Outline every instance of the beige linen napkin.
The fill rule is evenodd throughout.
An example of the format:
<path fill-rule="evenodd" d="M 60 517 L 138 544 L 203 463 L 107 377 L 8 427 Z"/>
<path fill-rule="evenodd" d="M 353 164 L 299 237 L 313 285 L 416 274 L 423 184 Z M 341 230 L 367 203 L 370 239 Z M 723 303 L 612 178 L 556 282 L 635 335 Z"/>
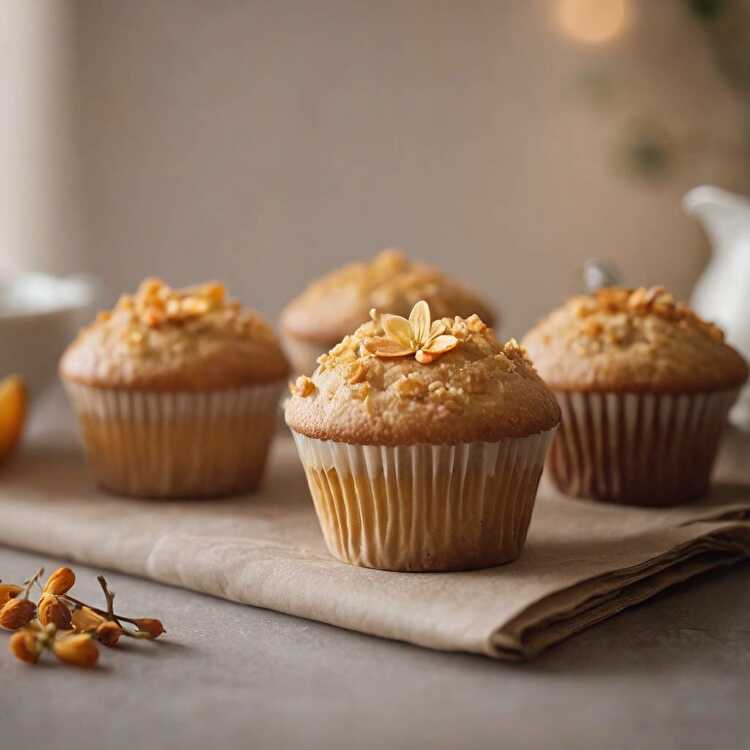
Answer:
<path fill-rule="evenodd" d="M 50 435 L 37 441 L 4 470 L 0 484 L 0 542 L 124 572 L 362 632 L 444 650 L 460 650 L 513 659 L 526 658 L 592 624 L 700 572 L 737 561 L 749 554 L 750 550 L 750 486 L 719 485 L 710 501 L 675 509 L 653 510 L 616 507 L 564 498 L 542 485 L 525 551 L 517 562 L 492 569 L 464 573 L 402 574 L 351 567 L 332 559 L 325 549 L 293 445 L 287 437 L 277 440 L 264 489 L 254 495 L 229 500 L 158 502 L 109 497 L 92 486 L 72 437 Z"/>

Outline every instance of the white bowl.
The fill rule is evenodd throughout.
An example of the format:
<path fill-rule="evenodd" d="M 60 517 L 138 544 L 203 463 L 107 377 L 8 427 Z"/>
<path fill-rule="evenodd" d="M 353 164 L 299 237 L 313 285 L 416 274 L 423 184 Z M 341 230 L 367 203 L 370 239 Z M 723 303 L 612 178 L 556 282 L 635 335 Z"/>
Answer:
<path fill-rule="evenodd" d="M 96 283 L 90 278 L 82 276 L 56 277 L 39 273 L 28 273 L 0 282 L 0 377 L 15 373 L 22 375 L 33 397 L 39 395 L 55 380 L 60 356 L 86 318 L 95 299 Z"/>

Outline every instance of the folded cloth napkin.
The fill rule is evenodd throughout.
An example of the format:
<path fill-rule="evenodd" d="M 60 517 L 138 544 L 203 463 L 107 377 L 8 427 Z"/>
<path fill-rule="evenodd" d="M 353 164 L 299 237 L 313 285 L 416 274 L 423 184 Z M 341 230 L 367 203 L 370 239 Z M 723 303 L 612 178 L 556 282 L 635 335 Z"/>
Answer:
<path fill-rule="evenodd" d="M 509 659 L 525 659 L 583 629 L 696 574 L 740 560 L 750 554 L 750 486 L 717 484 L 714 495 L 704 502 L 671 509 L 640 509 L 567 499 L 542 484 L 525 550 L 517 562 L 487 570 L 457 573 L 392 573 L 349 566 L 333 559 L 326 551 L 292 441 L 278 439 L 263 490 L 251 496 L 210 501 L 147 501 L 110 496 L 93 487 L 72 436 L 50 434 L 35 441 L 4 470 L 0 490 L 0 542 L 145 577 L 237 601 L 435 649 L 469 651 Z"/>

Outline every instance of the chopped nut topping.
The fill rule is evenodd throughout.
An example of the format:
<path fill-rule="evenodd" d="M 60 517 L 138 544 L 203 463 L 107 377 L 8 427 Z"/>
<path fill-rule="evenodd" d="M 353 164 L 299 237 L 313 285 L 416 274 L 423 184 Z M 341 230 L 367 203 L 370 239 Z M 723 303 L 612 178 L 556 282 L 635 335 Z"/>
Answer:
<path fill-rule="evenodd" d="M 427 387 L 422 381 L 412 378 L 405 377 L 398 381 L 396 386 L 400 396 L 407 398 L 423 398 L 427 393 Z"/>
<path fill-rule="evenodd" d="M 433 322 L 427 315 L 421 316 L 419 304 L 410 320 L 402 319 L 394 324 L 394 317 L 372 311 L 370 320 L 318 358 L 319 367 L 311 377 L 320 394 L 330 400 L 347 399 L 362 403 L 362 407 L 371 415 L 390 409 L 398 409 L 397 403 L 418 402 L 425 408 L 451 415 L 464 413 L 474 399 L 486 396 L 503 387 L 501 381 L 506 378 L 522 376 L 533 369 L 525 349 L 513 338 L 505 344 L 498 342 L 492 330 L 477 316 L 444 318 Z M 415 356 L 417 352 L 433 336 L 448 338 L 455 356 L 447 357 L 434 356 L 432 367 L 423 367 L 424 361 Z M 289 387 L 293 395 L 302 395 L 311 388 L 303 377 Z M 383 340 L 388 341 L 388 352 L 384 355 L 380 349 Z M 396 396 L 396 402 L 382 397 L 383 393 Z M 405 350 L 409 350 L 400 356 L 395 353 L 398 346 Z"/>
<path fill-rule="evenodd" d="M 571 301 L 572 308 L 577 317 L 584 318 L 599 312 L 613 313 L 618 318 L 613 321 L 614 326 L 605 327 L 600 321 L 593 321 L 582 329 L 584 335 L 594 339 L 604 336 L 609 342 L 622 343 L 628 336 L 626 314 L 641 316 L 653 315 L 701 329 L 716 340 L 723 341 L 724 336 L 721 330 L 711 323 L 704 321 L 686 305 L 676 302 L 673 296 L 662 287 L 656 286 L 649 288 L 626 289 L 612 287 L 599 290 L 593 297 L 579 297 Z"/>
<path fill-rule="evenodd" d="M 495 359 L 501 370 L 508 372 L 512 372 L 515 368 L 515 364 L 503 353 L 495 354 Z"/>
<path fill-rule="evenodd" d="M 290 382 L 289 385 L 289 389 L 292 396 L 296 395 L 304 398 L 313 394 L 317 389 L 315 384 L 308 376 L 300 375 L 294 383 Z"/>
<path fill-rule="evenodd" d="M 298 297 L 290 303 L 285 313 L 292 312 L 291 320 L 303 320 L 306 314 L 314 314 L 314 309 L 327 304 L 330 298 L 345 299 L 353 317 L 365 319 L 369 309 L 374 307 L 384 312 L 407 316 L 414 304 L 423 299 L 428 301 L 435 319 L 458 313 L 467 316 L 475 312 L 491 326 L 494 322 L 494 317 L 486 305 L 471 292 L 448 275 L 431 266 L 409 260 L 401 251 L 388 249 L 368 261 L 354 263 L 333 272 L 314 282 Z"/>
<path fill-rule="evenodd" d="M 366 378 L 367 372 L 361 362 L 355 361 L 350 366 L 347 372 L 346 379 L 349 384 L 355 384 L 363 382 Z"/>
<path fill-rule="evenodd" d="M 148 341 L 149 329 L 160 330 L 169 327 L 190 328 L 197 333 L 209 325 L 225 330 L 231 330 L 244 337 L 263 339 L 270 341 L 274 340 L 273 331 L 267 323 L 251 311 L 245 310 L 236 302 L 227 299 L 225 287 L 220 283 L 212 282 L 181 290 L 173 289 L 157 279 L 147 279 L 140 286 L 136 295 L 122 295 L 113 310 L 99 312 L 94 325 L 105 326 L 111 322 L 119 325 L 124 319 L 127 323 L 120 333 L 127 344 L 136 346 L 145 345 Z"/>
<path fill-rule="evenodd" d="M 142 283 L 134 297 L 123 296 L 118 303 L 118 308 L 134 310 L 137 315 L 148 327 L 156 328 L 168 323 L 177 324 L 202 316 L 211 311 L 224 307 L 226 303 L 226 293 L 223 285 L 213 282 L 183 290 L 175 290 L 157 279 L 147 279 Z"/>
<path fill-rule="evenodd" d="M 479 333 L 485 330 L 487 326 L 481 319 L 478 315 L 474 314 L 466 319 L 466 324 L 469 330 L 475 333 Z"/>
<path fill-rule="evenodd" d="M 354 399 L 363 401 L 367 399 L 371 393 L 371 389 L 368 383 L 364 382 L 355 385 L 351 390 L 351 394 Z"/>

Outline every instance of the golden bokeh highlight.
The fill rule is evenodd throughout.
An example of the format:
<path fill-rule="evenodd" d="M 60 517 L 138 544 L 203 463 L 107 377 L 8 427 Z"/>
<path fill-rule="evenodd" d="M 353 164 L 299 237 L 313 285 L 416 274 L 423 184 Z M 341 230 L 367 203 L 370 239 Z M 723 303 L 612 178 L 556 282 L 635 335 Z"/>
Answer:
<path fill-rule="evenodd" d="M 569 36 L 577 41 L 592 44 L 603 44 L 611 41 L 621 34 L 627 26 L 630 13 L 628 0 L 558 0 L 557 9 L 557 19 L 562 30 Z"/>

